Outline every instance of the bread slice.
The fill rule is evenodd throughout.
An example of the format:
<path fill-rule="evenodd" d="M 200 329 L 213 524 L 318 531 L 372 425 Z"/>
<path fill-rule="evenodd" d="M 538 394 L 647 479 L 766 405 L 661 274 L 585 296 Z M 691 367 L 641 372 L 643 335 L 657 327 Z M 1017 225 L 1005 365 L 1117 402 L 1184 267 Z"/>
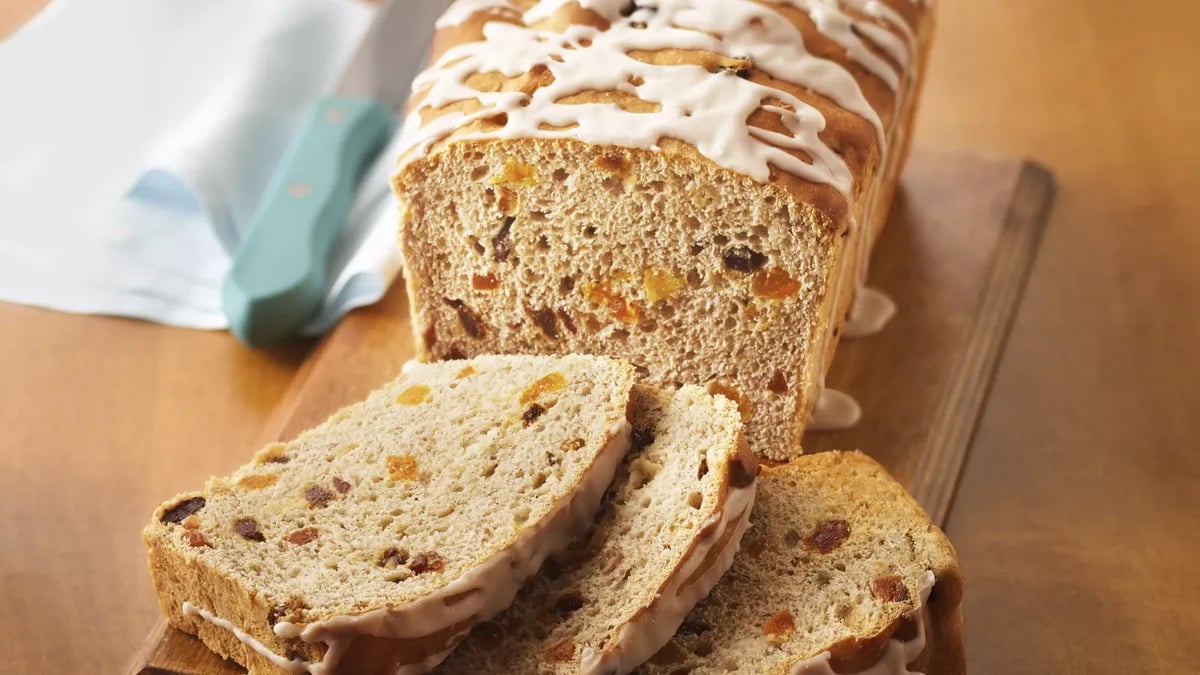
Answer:
<path fill-rule="evenodd" d="M 628 673 L 666 644 L 692 607 L 705 596 L 730 565 L 749 520 L 758 463 L 742 439 L 740 419 L 735 404 L 691 386 L 672 393 L 640 385 L 634 389 L 634 446 L 608 493 L 600 519 L 590 536 L 559 558 L 552 558 L 544 572 L 529 583 L 509 610 L 475 630 L 436 672 L 442 675 L 476 675 L 480 673 L 506 673 L 514 675 Z"/>
<path fill-rule="evenodd" d="M 550 553 L 561 550 L 590 523 L 630 443 L 627 413 L 634 374 L 629 363 L 581 355 L 562 358 L 485 356 L 473 360 L 407 367 L 399 378 L 290 442 L 269 445 L 229 477 L 212 479 L 202 492 L 183 494 L 161 505 L 144 532 L 151 574 L 163 612 L 173 627 L 199 636 L 211 649 L 257 673 L 418 673 L 438 663 L 472 625 L 503 610 Z"/>
<path fill-rule="evenodd" d="M 784 461 L 797 455 L 854 296 L 865 280 L 868 253 L 887 215 L 905 149 L 933 21 L 928 3 L 905 0 L 687 0 L 653 1 L 469 0 L 439 25 L 436 67 L 420 77 L 394 184 L 404 208 L 399 230 L 418 349 L 425 360 L 486 353 L 601 353 L 630 360 L 644 369 L 644 381 L 659 386 L 702 384 L 739 402 L 752 450 L 764 457 Z"/>
<path fill-rule="evenodd" d="M 752 527 L 737 561 L 710 596 L 693 611 L 672 641 L 638 672 L 644 675 L 742 673 L 757 675 L 903 674 L 960 675 L 965 672 L 961 631 L 961 579 L 952 545 L 903 488 L 874 461 L 857 452 L 829 452 L 802 458 L 790 464 L 764 470 L 760 477 Z"/>

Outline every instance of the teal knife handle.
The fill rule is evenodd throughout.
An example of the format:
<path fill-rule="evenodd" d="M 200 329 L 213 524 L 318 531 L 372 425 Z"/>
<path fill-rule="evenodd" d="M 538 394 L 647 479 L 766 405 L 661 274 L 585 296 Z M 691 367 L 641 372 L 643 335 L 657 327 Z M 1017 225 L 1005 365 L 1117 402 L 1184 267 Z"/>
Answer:
<path fill-rule="evenodd" d="M 251 221 L 245 239 L 239 246 L 222 292 L 224 310 L 233 333 L 249 347 L 265 346 L 296 335 L 319 308 L 326 294 L 326 264 L 355 197 L 358 178 L 391 135 L 392 111 L 382 103 L 371 99 L 330 96 L 320 100 L 286 153 Z"/>

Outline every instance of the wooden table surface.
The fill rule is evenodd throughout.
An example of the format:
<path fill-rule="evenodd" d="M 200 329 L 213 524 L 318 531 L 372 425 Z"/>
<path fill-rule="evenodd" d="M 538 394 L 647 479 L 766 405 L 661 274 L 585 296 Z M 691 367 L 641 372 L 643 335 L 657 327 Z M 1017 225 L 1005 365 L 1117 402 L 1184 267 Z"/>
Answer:
<path fill-rule="evenodd" d="M 967 580 L 966 631 L 971 673 L 1197 673 L 1200 656 L 1200 586 L 1194 573 L 1200 548 L 1200 154 L 1200 96 L 1194 64 L 1200 63 L 1200 4 L 1167 0 L 974 0 L 941 3 L 941 27 L 918 127 L 918 146 L 1029 155 L 1057 172 L 1059 197 L 947 527 L 960 552 Z M 74 316 L 0 303 L 0 633 L 6 636 L 0 673 L 119 673 L 156 618 L 138 530 L 157 501 L 244 460 L 304 356 L 304 345 L 269 353 L 250 353 L 224 334 L 193 332 L 116 319 Z M 0 1 L 0 36 L 34 13 L 42 0 Z"/>

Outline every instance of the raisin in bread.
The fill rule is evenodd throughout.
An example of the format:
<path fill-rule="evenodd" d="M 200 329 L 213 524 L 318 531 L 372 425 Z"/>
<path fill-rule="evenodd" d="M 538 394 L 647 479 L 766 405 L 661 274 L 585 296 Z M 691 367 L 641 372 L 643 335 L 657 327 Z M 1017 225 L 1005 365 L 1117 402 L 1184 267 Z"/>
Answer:
<path fill-rule="evenodd" d="M 853 297 L 864 282 L 868 252 L 886 217 L 903 159 L 934 13 L 919 0 L 462 0 L 440 20 L 432 68 L 417 78 L 394 185 L 403 205 L 400 234 L 418 349 L 425 360 L 483 353 L 602 353 L 628 359 L 643 368 L 646 382 L 660 386 L 703 384 L 738 401 L 754 452 L 779 461 L 798 455 L 802 433 L 815 407 Z"/>
<path fill-rule="evenodd" d="M 860 453 L 820 453 L 761 473 L 752 527 L 736 562 L 707 600 L 698 605 L 672 641 L 638 672 L 643 675 L 743 673 L 758 675 L 904 674 L 959 675 L 965 672 L 961 631 L 961 579 L 952 545 L 904 489 L 880 465 Z"/>
<path fill-rule="evenodd" d="M 610 675 L 629 672 L 666 644 L 694 604 L 705 597 L 731 563 L 751 514 L 757 463 L 741 437 L 739 415 L 733 403 L 690 386 L 673 393 L 640 385 L 634 389 L 633 446 L 607 495 L 601 516 L 592 533 L 563 555 L 551 559 L 509 610 L 475 630 L 436 672 L 443 675 L 474 675 L 480 673 Z"/>
<path fill-rule="evenodd" d="M 270 445 L 229 477 L 210 480 L 203 492 L 184 494 L 161 505 L 144 533 L 152 578 L 164 613 L 173 627 L 198 636 L 213 650 L 257 673 L 293 672 L 374 674 L 423 672 L 441 660 L 474 623 L 490 618 L 509 604 L 524 581 L 590 523 L 630 443 L 627 413 L 634 376 L 630 364 L 599 357 L 571 356 L 563 358 L 485 356 L 473 360 L 407 367 L 399 378 L 290 442 Z"/>

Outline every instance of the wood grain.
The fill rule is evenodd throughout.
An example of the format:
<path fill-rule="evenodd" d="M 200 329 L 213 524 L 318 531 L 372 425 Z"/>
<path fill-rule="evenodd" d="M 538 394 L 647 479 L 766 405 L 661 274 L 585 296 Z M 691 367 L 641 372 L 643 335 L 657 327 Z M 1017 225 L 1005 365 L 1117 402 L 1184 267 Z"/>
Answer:
<path fill-rule="evenodd" d="M 865 420 L 853 430 L 813 434 L 804 441 L 807 450 L 860 447 L 871 453 L 921 498 L 940 523 L 950 502 L 991 377 L 1034 256 L 1053 192 L 1049 175 L 1038 167 L 1015 160 L 988 160 L 970 156 L 917 154 L 903 176 L 901 198 L 874 256 L 873 283 L 894 296 L 903 309 L 898 318 L 877 336 L 843 343 L 828 384 L 861 398 Z M 287 439 L 392 378 L 414 351 L 403 291 L 397 284 L 380 305 L 356 313 L 342 322 L 314 354 L 269 425 L 268 439 Z M 147 638 L 145 669 L 132 672 L 184 675 L 231 675 L 240 671 L 235 665 L 198 650 L 199 641 L 160 626 Z"/>
<path fill-rule="evenodd" d="M 967 149 L 1034 157 L 1053 169 L 1060 189 L 1045 238 L 996 376 L 948 524 L 967 573 L 966 630 L 972 675 L 1024 673 L 1087 675 L 1194 672 L 1200 655 L 1200 586 L 1191 582 L 1200 531 L 1200 457 L 1195 415 L 1200 408 L 1200 152 L 1194 139 L 1200 116 L 1194 64 L 1200 63 L 1200 3 L 1171 0 L 975 0 L 939 3 L 939 33 L 917 123 L 915 146 L 928 149 Z M 0 303 L 0 630 L 9 637 L 0 672 L 21 675 L 119 671 L 144 638 L 156 615 L 137 531 L 162 496 L 196 485 L 246 458 L 299 361 L 246 352 L 225 335 L 196 333 L 103 318 L 67 316 Z M 2 0 L 0 36 L 40 8 L 45 0 Z"/>

